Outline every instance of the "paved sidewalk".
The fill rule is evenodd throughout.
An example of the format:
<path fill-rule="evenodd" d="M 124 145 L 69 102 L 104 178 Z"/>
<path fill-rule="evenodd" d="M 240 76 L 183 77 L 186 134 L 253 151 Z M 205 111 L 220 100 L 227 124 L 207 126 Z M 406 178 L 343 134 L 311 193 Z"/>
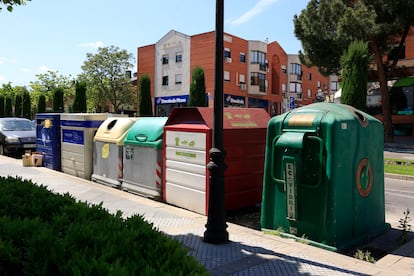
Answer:
<path fill-rule="evenodd" d="M 414 240 L 374 264 L 369 263 L 339 254 L 291 240 L 269 235 L 252 229 L 229 223 L 228 228 L 230 243 L 215 245 L 204 243 L 202 239 L 205 229 L 206 217 L 189 211 L 122 191 L 46 168 L 40 167 L 23 167 L 21 160 L 0 156 L 0 176 L 19 176 L 25 179 L 30 179 L 35 183 L 45 185 L 51 190 L 58 193 L 69 193 L 79 200 L 97 204 L 103 202 L 103 206 L 111 212 L 121 210 L 126 217 L 139 213 L 161 231 L 179 240 L 190 250 L 190 254 L 196 257 L 209 271 L 213 275 L 414 275 Z"/>

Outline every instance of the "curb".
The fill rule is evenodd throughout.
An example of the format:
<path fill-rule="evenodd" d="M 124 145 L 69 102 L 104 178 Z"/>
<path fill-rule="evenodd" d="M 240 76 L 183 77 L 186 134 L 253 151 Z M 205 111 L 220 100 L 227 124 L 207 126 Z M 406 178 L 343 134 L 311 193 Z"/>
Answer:
<path fill-rule="evenodd" d="M 384 176 L 385 178 L 389 178 L 402 180 L 409 181 L 414 181 L 414 176 L 406 175 L 395 174 L 389 173 L 385 173 Z"/>

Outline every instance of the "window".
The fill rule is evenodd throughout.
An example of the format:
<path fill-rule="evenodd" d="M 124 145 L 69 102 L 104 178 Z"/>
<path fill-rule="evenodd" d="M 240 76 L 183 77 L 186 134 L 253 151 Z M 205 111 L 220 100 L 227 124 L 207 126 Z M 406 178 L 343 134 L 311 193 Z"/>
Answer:
<path fill-rule="evenodd" d="M 230 81 L 230 72 L 228 71 L 224 71 L 224 80 L 226 81 Z"/>
<path fill-rule="evenodd" d="M 295 63 L 291 63 L 290 66 L 290 74 L 302 75 L 302 65 L 300 64 Z"/>
<path fill-rule="evenodd" d="M 239 77 L 239 83 L 244 84 L 246 83 L 245 79 L 245 75 L 244 74 L 240 74 Z"/>
<path fill-rule="evenodd" d="M 258 51 L 251 51 L 250 54 L 250 63 L 253 64 L 265 64 L 266 62 L 266 54 L 264 52 Z"/>
<path fill-rule="evenodd" d="M 308 73 L 308 80 L 311 80 L 312 78 L 312 73 Z"/>
<path fill-rule="evenodd" d="M 162 79 L 162 85 L 164 86 L 168 86 L 168 76 L 163 76 Z"/>
<path fill-rule="evenodd" d="M 231 58 L 231 52 L 229 48 L 225 48 L 224 51 L 224 58 Z"/>
<path fill-rule="evenodd" d="M 282 73 L 285 73 L 283 74 L 287 73 L 287 70 L 286 65 L 282 65 L 281 67 Z"/>
<path fill-rule="evenodd" d="M 311 89 L 308 89 L 307 96 L 309 98 L 311 98 L 312 93 L 311 95 Z"/>
<path fill-rule="evenodd" d="M 246 62 L 246 58 L 245 53 L 240 53 L 240 61 L 241 63 L 245 63 Z"/>
<path fill-rule="evenodd" d="M 224 71 L 224 81 L 230 81 L 230 72 L 228 71 Z"/>
<path fill-rule="evenodd" d="M 262 92 L 266 92 L 266 85 L 265 74 L 261 73 L 253 72 L 251 74 L 251 85 L 254 86 L 259 86 L 259 91 Z"/>
<path fill-rule="evenodd" d="M 302 90 L 301 83 L 291 82 L 289 84 L 289 89 L 290 87 L 289 91 L 293 93 L 302 93 Z"/>
<path fill-rule="evenodd" d="M 282 85 L 282 92 L 286 92 L 287 90 L 286 89 L 286 85 L 284 82 Z"/>
<path fill-rule="evenodd" d="M 166 54 L 162 56 L 162 64 L 168 64 L 169 62 L 169 58 L 168 54 Z"/>
<path fill-rule="evenodd" d="M 175 58 L 176 63 L 181 62 L 182 62 L 182 54 L 183 53 L 179 52 L 177 53 L 176 54 L 176 60 Z"/>
<path fill-rule="evenodd" d="M 321 82 L 319 81 L 317 81 L 317 87 L 320 88 L 321 86 Z"/>
<path fill-rule="evenodd" d="M 331 84 L 331 91 L 337 91 L 338 89 L 338 82 L 336 81 L 332 81 Z"/>
<path fill-rule="evenodd" d="M 182 74 L 176 74 L 175 77 L 175 84 L 181 84 L 182 82 Z"/>

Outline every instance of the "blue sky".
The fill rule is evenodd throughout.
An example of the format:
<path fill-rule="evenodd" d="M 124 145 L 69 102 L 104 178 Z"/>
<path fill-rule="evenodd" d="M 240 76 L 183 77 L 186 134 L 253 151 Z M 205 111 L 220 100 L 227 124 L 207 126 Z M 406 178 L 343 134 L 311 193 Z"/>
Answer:
<path fill-rule="evenodd" d="M 79 73 L 88 53 L 97 53 L 97 48 L 113 45 L 131 52 L 136 59 L 138 47 L 155 43 L 172 29 L 190 35 L 213 31 L 215 27 L 215 0 L 152 0 L 148 1 L 138 0 L 112 1 L 106 0 L 33 0 L 24 6 L 17 6 L 11 14 L 4 9 L 0 13 L 0 23 L 2 30 L 0 49 L 0 85 L 10 82 L 14 85 L 28 86 L 31 81 L 37 81 L 36 75 L 49 71 L 57 71 L 60 75 L 76 77 Z M 224 0 L 224 31 L 248 40 L 261 40 L 278 41 L 288 54 L 296 54 L 302 47 L 293 32 L 293 16 L 306 7 L 309 0 Z"/>

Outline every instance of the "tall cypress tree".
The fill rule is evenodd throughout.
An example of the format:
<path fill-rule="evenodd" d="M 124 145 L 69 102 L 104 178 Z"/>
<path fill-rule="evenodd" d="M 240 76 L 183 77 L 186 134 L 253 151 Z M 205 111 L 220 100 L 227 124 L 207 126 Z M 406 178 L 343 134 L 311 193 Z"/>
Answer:
<path fill-rule="evenodd" d="M 24 118 L 31 119 L 32 116 L 31 111 L 31 100 L 29 92 L 27 90 L 23 92 L 22 97 L 22 117 Z"/>
<path fill-rule="evenodd" d="M 341 56 L 342 74 L 342 81 L 343 85 L 341 97 L 341 103 L 350 105 L 360 110 L 366 111 L 367 84 L 368 76 L 368 68 L 370 61 L 369 50 L 366 42 L 360 41 L 354 41 L 349 46 L 348 50 Z"/>
<path fill-rule="evenodd" d="M 146 116 L 153 116 L 152 109 L 152 104 L 150 86 L 150 76 L 145 74 L 140 77 L 139 82 L 139 116 L 143 117 Z"/>
<path fill-rule="evenodd" d="M 40 95 L 39 96 L 37 110 L 38 113 L 42 113 L 46 112 L 46 99 L 45 95 L 42 94 Z"/>
<path fill-rule="evenodd" d="M 197 107 L 198 106 L 200 107 L 207 106 L 206 95 L 205 79 L 204 75 L 204 71 L 201 66 L 197 66 L 193 69 L 192 74 L 192 81 L 190 87 L 190 93 L 188 102 L 188 106 L 193 106 Z"/>
<path fill-rule="evenodd" d="M 0 95 L 0 117 L 5 117 L 5 97 L 4 95 Z"/>
<path fill-rule="evenodd" d="M 11 117 L 12 115 L 13 110 L 12 103 L 12 98 L 10 96 L 6 96 L 5 103 L 5 117 Z"/>
<path fill-rule="evenodd" d="M 22 98 L 21 94 L 17 94 L 15 97 L 15 101 L 14 114 L 15 117 L 22 117 Z"/>
<path fill-rule="evenodd" d="M 53 99 L 53 111 L 56 112 L 63 112 L 64 110 L 64 92 L 63 88 L 59 88 L 59 87 L 54 90 Z"/>
<path fill-rule="evenodd" d="M 76 82 L 75 95 L 75 97 L 72 110 L 74 112 L 85 112 L 87 111 L 86 94 L 86 82 L 84 81 L 79 81 L 81 82 Z"/>

